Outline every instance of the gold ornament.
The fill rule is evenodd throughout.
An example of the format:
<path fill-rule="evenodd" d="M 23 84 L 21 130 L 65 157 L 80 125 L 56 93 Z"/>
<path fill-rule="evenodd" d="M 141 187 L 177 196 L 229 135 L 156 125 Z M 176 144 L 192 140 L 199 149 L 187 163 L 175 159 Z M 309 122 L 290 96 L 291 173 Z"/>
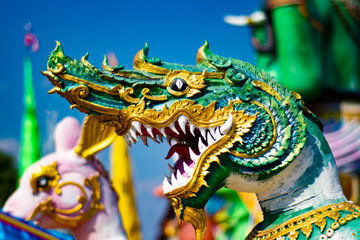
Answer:
<path fill-rule="evenodd" d="M 59 184 L 55 187 L 55 193 L 61 196 L 61 187 L 68 185 L 72 185 L 80 189 L 82 195 L 78 197 L 78 205 L 71 209 L 59 209 L 55 207 L 52 201 L 52 198 L 50 197 L 45 201 L 40 204 L 26 220 L 32 220 L 37 214 L 42 213 L 49 216 L 56 221 L 63 224 L 68 226 L 75 227 L 80 223 L 84 222 L 91 218 L 94 214 L 100 210 L 103 211 L 104 209 L 103 205 L 100 202 L 101 195 L 99 178 L 99 174 L 93 176 L 89 179 L 84 179 L 84 186 L 89 187 L 92 191 L 89 207 L 89 209 L 84 209 L 84 207 L 88 201 L 85 190 L 83 186 L 77 183 L 73 182 L 63 182 Z"/>
<path fill-rule="evenodd" d="M 272 240 L 285 238 L 287 236 L 290 240 L 297 240 L 301 232 L 308 240 L 314 230 L 314 226 L 320 229 L 321 233 L 325 229 L 327 218 L 333 219 L 334 221 L 326 231 L 325 234 L 320 235 L 320 239 L 326 239 L 334 234 L 335 231 L 348 222 L 359 217 L 360 207 L 352 203 L 348 202 L 343 202 L 341 203 L 333 204 L 316 209 L 291 219 L 281 224 L 276 227 L 268 230 L 259 231 L 254 228 L 251 233 L 247 236 L 246 240 Z M 346 215 L 341 218 L 341 213 Z"/>

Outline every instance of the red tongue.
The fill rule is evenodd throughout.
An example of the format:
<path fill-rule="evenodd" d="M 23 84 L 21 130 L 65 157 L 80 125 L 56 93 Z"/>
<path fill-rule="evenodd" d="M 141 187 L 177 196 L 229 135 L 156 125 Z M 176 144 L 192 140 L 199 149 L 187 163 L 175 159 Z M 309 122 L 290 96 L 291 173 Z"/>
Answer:
<path fill-rule="evenodd" d="M 189 148 L 190 147 L 184 144 L 178 143 L 171 147 L 165 159 L 170 159 L 176 151 L 179 155 L 180 155 L 187 159 L 190 159 Z"/>

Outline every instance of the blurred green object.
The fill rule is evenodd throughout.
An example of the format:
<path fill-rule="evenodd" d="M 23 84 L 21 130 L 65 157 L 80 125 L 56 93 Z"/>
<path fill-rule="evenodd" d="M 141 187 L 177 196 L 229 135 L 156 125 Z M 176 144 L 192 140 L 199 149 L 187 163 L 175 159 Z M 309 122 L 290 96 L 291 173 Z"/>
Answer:
<path fill-rule="evenodd" d="M 24 112 L 22 121 L 21 136 L 21 141 L 19 161 L 18 168 L 18 180 L 22 175 L 23 173 L 28 167 L 39 159 L 41 154 L 40 145 L 40 138 L 38 126 L 38 122 L 36 116 L 36 110 L 35 95 L 32 80 L 32 67 L 30 55 L 31 54 L 27 53 L 24 59 Z"/>

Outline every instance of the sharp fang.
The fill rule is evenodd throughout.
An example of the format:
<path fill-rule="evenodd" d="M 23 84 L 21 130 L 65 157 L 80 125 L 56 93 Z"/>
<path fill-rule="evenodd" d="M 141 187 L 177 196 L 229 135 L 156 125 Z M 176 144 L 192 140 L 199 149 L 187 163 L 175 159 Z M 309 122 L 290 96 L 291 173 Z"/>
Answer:
<path fill-rule="evenodd" d="M 180 186 L 176 178 L 175 179 L 175 175 L 173 172 L 171 175 L 171 185 L 176 188 Z"/>
<path fill-rule="evenodd" d="M 231 128 L 233 124 L 233 117 L 231 113 L 230 114 L 230 115 L 223 125 L 220 128 L 220 133 L 223 135 L 225 135 Z"/>
<path fill-rule="evenodd" d="M 149 126 L 144 125 L 146 129 L 146 130 L 151 137 L 154 137 L 154 134 L 152 132 L 152 128 Z"/>
<path fill-rule="evenodd" d="M 184 161 L 183 163 L 183 167 L 185 172 L 187 173 L 189 177 L 191 177 L 194 170 L 194 168 L 190 168 Z"/>
<path fill-rule="evenodd" d="M 186 128 L 187 118 L 185 116 L 181 115 L 178 119 L 178 122 L 181 129 L 184 134 L 186 134 Z"/>
<path fill-rule="evenodd" d="M 137 141 L 137 139 L 134 139 L 131 135 L 129 136 L 128 136 L 130 141 L 135 145 Z"/>
<path fill-rule="evenodd" d="M 199 129 L 202 136 L 206 141 L 206 130 L 207 129 L 203 128 L 200 127 Z"/>
<path fill-rule="evenodd" d="M 217 140 L 220 138 L 221 138 L 220 127 L 216 127 L 214 131 L 213 137 Z"/>
<path fill-rule="evenodd" d="M 137 139 L 137 137 L 136 130 L 132 128 L 131 127 L 129 131 L 130 133 L 132 138 Z"/>
<path fill-rule="evenodd" d="M 163 181 L 163 189 L 164 193 L 170 192 L 172 188 L 171 184 L 169 183 L 168 178 L 166 175 Z"/>
<path fill-rule="evenodd" d="M 190 148 L 189 147 L 189 152 L 191 160 L 195 162 L 199 159 L 199 156 L 193 152 L 194 151 Z"/>
<path fill-rule="evenodd" d="M 147 137 L 142 135 L 140 135 L 140 137 L 144 144 L 145 145 L 148 147 Z"/>
<path fill-rule="evenodd" d="M 141 123 L 137 121 L 134 121 L 132 124 L 132 125 L 136 130 L 137 132 L 141 134 L 142 132 L 141 127 Z"/>
<path fill-rule="evenodd" d="M 176 130 L 175 123 L 173 123 L 175 122 L 171 123 L 168 127 L 175 133 L 179 135 L 181 134 Z"/>
<path fill-rule="evenodd" d="M 210 132 L 212 136 L 212 137 L 216 139 L 215 137 L 216 133 L 215 134 L 217 127 L 213 127 L 208 129 Z"/>
<path fill-rule="evenodd" d="M 207 132 L 207 138 L 208 146 L 212 145 L 215 141 L 212 136 L 210 132 Z"/>
<path fill-rule="evenodd" d="M 127 135 L 123 135 L 123 137 L 125 141 L 129 147 L 132 147 L 131 143 L 128 136 Z"/>
<path fill-rule="evenodd" d="M 195 126 L 191 123 L 189 123 L 190 131 L 190 133 L 193 134 L 191 135 L 195 137 Z"/>
<path fill-rule="evenodd" d="M 160 133 L 164 136 L 162 137 L 167 137 L 165 132 L 165 128 L 161 128 L 160 130 L 159 128 Z"/>
<path fill-rule="evenodd" d="M 177 170 L 177 180 L 180 185 L 181 186 L 185 185 L 187 183 L 187 179 L 181 174 L 179 170 Z"/>
<path fill-rule="evenodd" d="M 168 163 L 168 168 L 171 173 L 175 173 L 175 168 L 173 167 Z"/>
<path fill-rule="evenodd" d="M 203 153 L 206 149 L 207 148 L 202 141 L 203 140 L 199 140 L 198 143 L 198 147 L 200 152 Z"/>
<path fill-rule="evenodd" d="M 179 160 L 180 157 L 178 153 L 175 152 L 172 157 L 172 159 L 174 163 Z"/>
<path fill-rule="evenodd" d="M 161 135 L 155 135 L 158 136 L 160 142 L 163 143 L 163 136 Z"/>
<path fill-rule="evenodd" d="M 175 139 L 172 138 L 170 142 L 170 146 L 172 146 L 178 143 Z"/>

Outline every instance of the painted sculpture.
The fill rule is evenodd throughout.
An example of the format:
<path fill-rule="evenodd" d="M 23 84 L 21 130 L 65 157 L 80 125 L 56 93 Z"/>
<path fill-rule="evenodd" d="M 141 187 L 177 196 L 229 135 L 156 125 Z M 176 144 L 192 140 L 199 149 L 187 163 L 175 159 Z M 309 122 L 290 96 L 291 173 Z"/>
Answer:
<path fill-rule="evenodd" d="M 113 128 L 103 126 L 93 119 L 87 117 L 83 131 L 77 119 L 69 117 L 61 121 L 57 126 L 55 132 L 55 139 L 56 151 L 44 157 L 29 167 L 22 176 L 19 187 L 8 199 L 4 207 L 4 211 L 23 219 L 34 221 L 40 226 L 50 229 L 64 228 L 69 230 L 77 240 L 106 239 L 125 239 L 122 229 L 121 220 L 118 205 L 118 198 L 112 186 L 106 171 L 99 160 L 94 155 L 114 141 L 115 136 Z"/>
<path fill-rule="evenodd" d="M 252 30 L 252 36 L 251 40 L 257 56 L 257 66 L 274 75 L 288 88 L 301 94 L 309 107 L 320 118 L 324 125 L 324 134 L 334 155 L 346 195 L 355 202 L 360 203 L 360 144 L 358 140 L 360 136 L 360 41 L 360 0 L 315 0 L 311 1 L 303 0 L 263 0 L 262 9 L 247 16 L 239 16 L 229 15 L 224 18 L 227 23 L 237 26 L 250 26 Z"/>
<path fill-rule="evenodd" d="M 48 93 L 57 93 L 68 100 L 72 107 L 92 116 L 101 122 L 115 127 L 117 135 L 122 135 L 129 144 L 135 144 L 140 137 L 145 143 L 149 138 L 156 140 L 165 136 L 169 141 L 171 146 L 166 158 L 174 156 L 178 158 L 163 182 L 163 190 L 179 219 L 189 222 L 193 225 L 197 239 L 202 239 L 206 228 L 204 207 L 210 197 L 220 188 L 227 187 L 240 192 L 256 192 L 264 215 L 264 221 L 255 227 L 247 239 L 326 239 L 330 238 L 359 239 L 360 231 L 359 206 L 347 201 L 339 184 L 335 162 L 328 145 L 321 131 L 321 124 L 314 114 L 303 105 L 300 95 L 289 91 L 268 74 L 247 63 L 235 59 L 220 57 L 210 52 L 208 42 L 197 51 L 197 66 L 166 63 L 157 58 L 148 58 L 148 46 L 138 52 L 134 60 L 134 70 L 124 70 L 122 66 L 109 67 L 105 58 L 102 71 L 87 62 L 87 54 L 79 62 L 65 55 L 59 42 L 56 47 L 49 57 L 47 71 L 43 72 L 55 87 Z"/>

